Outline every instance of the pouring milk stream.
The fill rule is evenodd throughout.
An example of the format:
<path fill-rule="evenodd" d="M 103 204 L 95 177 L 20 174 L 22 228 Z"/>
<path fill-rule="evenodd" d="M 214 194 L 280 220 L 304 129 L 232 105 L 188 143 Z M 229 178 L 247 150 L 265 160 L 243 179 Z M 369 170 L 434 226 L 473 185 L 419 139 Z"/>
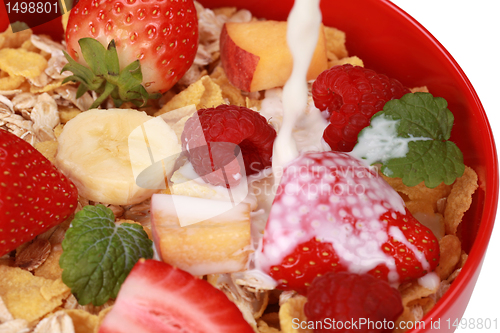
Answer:
<path fill-rule="evenodd" d="M 283 88 L 283 104 L 284 110 L 282 126 L 274 143 L 272 162 L 275 184 L 279 184 L 282 172 L 285 165 L 300 155 L 292 135 L 292 131 L 298 118 L 304 111 L 307 106 L 308 93 L 306 75 L 316 47 L 319 36 L 319 30 L 322 19 L 321 12 L 319 6 L 319 0 L 296 0 L 288 18 L 287 33 L 287 41 L 293 57 L 293 69 L 290 77 Z"/>

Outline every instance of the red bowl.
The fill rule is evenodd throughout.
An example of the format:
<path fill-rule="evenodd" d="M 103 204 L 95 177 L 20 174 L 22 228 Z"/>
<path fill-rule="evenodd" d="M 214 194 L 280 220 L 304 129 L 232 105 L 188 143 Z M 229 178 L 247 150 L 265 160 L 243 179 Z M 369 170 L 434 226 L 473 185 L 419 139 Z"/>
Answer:
<path fill-rule="evenodd" d="M 410 87 L 426 85 L 435 96 L 445 97 L 449 104 L 449 108 L 455 116 L 455 124 L 451 138 L 462 150 L 466 165 L 471 166 L 478 174 L 480 187 L 474 195 L 472 206 L 466 214 L 459 230 L 463 243 L 463 248 L 469 255 L 468 261 L 449 290 L 424 319 L 426 329 L 415 329 L 408 332 L 415 333 L 431 332 L 430 325 L 431 318 L 435 321 L 440 317 L 441 325 L 440 332 L 451 332 L 455 330 L 444 325 L 449 318 L 451 322 L 461 318 L 468 303 L 478 276 L 492 231 L 498 202 L 498 168 L 496 151 L 491 129 L 480 101 L 474 89 L 462 70 L 453 58 L 437 40 L 423 27 L 409 15 L 387 0 L 359 0 L 355 1 L 333 0 L 322 0 L 323 23 L 339 28 L 347 33 L 347 47 L 351 55 L 356 55 L 363 59 L 365 66 L 398 79 L 404 84 Z M 285 20 L 293 4 L 293 0 L 275 0 L 271 2 L 263 0 L 198 0 L 205 6 L 212 8 L 224 6 L 236 6 L 248 9 L 256 16 L 270 19 Z M 56 20 L 35 28 L 35 33 L 48 33 L 56 39 L 62 39 L 62 30 L 60 22 Z M 0 31 L 6 30 L 7 25 L 5 10 L 0 3 Z"/>
<path fill-rule="evenodd" d="M 479 187 L 474 195 L 472 207 L 465 215 L 459 231 L 463 244 L 463 248 L 469 255 L 467 262 L 447 293 L 425 317 L 425 329 L 414 329 L 408 332 L 416 333 L 431 332 L 430 323 L 440 318 L 442 323 L 439 332 L 453 332 L 456 328 L 446 325 L 448 318 L 452 324 L 456 318 L 460 320 L 466 308 L 478 277 L 492 231 L 496 213 L 498 199 L 498 166 L 496 150 L 491 129 L 482 105 L 474 89 L 465 74 L 453 58 L 439 42 L 422 26 L 414 19 L 388 0 L 359 0 L 355 1 L 323 0 L 321 4 L 324 24 L 338 28 L 347 33 L 347 48 L 350 54 L 360 56 L 366 67 L 399 79 L 405 86 L 413 87 L 426 85 L 433 94 L 446 99 L 455 117 L 455 122 L 451 138 L 463 152 L 465 164 L 471 167 L 478 173 Z M 198 0 L 204 5 L 211 8 L 226 6 L 236 6 L 250 10 L 255 16 L 270 19 L 285 20 L 293 4 L 293 0 L 276 0 L 271 2 L 263 0 L 232 1 L 228 0 Z"/>

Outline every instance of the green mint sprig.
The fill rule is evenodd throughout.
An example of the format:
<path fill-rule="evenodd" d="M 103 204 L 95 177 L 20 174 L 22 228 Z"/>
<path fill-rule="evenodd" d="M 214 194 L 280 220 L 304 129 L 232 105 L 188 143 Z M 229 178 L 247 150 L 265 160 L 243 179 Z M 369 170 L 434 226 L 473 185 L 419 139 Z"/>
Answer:
<path fill-rule="evenodd" d="M 119 60 L 114 39 L 110 42 L 107 49 L 99 42 L 92 38 L 83 38 L 78 41 L 84 58 L 89 67 L 83 66 L 72 58 L 64 51 L 64 55 L 68 62 L 63 68 L 61 72 L 69 71 L 74 74 L 64 79 L 63 83 L 71 81 L 80 82 L 76 97 L 79 98 L 86 92 L 90 90 L 95 91 L 100 95 L 89 108 L 96 108 L 109 96 L 111 96 L 116 107 L 120 107 L 123 103 L 128 101 L 139 107 L 145 106 L 148 100 L 159 98 L 162 94 L 148 94 L 146 90 L 142 85 L 143 78 L 139 59 L 133 62 L 120 71 Z"/>
<path fill-rule="evenodd" d="M 434 188 L 442 182 L 448 185 L 453 183 L 455 179 L 463 175 L 465 169 L 462 152 L 453 142 L 449 141 L 454 120 L 454 116 L 447 107 L 447 101 L 439 97 L 435 97 L 429 93 L 408 93 L 398 100 L 392 100 L 386 103 L 383 109 L 372 117 L 371 122 L 380 117 L 384 117 L 387 119 L 397 121 L 396 130 L 398 138 L 408 139 L 408 151 L 404 157 L 381 159 L 374 163 L 382 163 L 381 172 L 388 177 L 397 177 L 402 178 L 403 183 L 408 186 L 414 186 L 424 181 L 427 188 Z M 358 139 L 363 135 L 365 131 L 370 131 L 371 125 L 359 132 Z"/>
<path fill-rule="evenodd" d="M 83 305 L 91 303 L 96 306 L 104 304 L 111 298 L 115 299 L 123 282 L 136 262 L 141 258 L 149 259 L 153 257 L 152 241 L 148 237 L 143 228 L 137 224 L 124 223 L 120 225 L 115 225 L 113 212 L 101 204 L 95 206 L 86 206 L 76 214 L 71 226 L 68 230 L 62 243 L 63 251 L 59 263 L 63 270 L 62 277 L 64 283 L 70 288 L 80 304 Z"/>

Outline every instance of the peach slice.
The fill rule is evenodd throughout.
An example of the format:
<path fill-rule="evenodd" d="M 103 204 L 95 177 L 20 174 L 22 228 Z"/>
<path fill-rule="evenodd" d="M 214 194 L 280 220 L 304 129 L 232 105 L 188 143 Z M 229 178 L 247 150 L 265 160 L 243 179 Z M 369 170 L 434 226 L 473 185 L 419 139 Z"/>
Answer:
<path fill-rule="evenodd" d="M 293 60 L 286 41 L 287 22 L 275 21 L 253 21 L 248 23 L 229 22 L 224 25 L 221 33 L 220 42 L 221 62 L 228 78 L 232 84 L 242 90 L 251 92 L 283 86 L 291 74 L 293 65 Z M 321 26 L 318 42 L 307 75 L 307 80 L 315 79 L 320 73 L 328 68 L 325 36 L 323 26 Z"/>
<path fill-rule="evenodd" d="M 156 194 L 152 196 L 151 209 L 152 232 L 156 250 L 162 260 L 170 264 L 178 267 L 194 275 L 214 274 L 240 271 L 245 270 L 251 248 L 250 217 L 251 206 L 246 203 L 233 204 L 228 202 L 186 196 L 163 194 Z"/>

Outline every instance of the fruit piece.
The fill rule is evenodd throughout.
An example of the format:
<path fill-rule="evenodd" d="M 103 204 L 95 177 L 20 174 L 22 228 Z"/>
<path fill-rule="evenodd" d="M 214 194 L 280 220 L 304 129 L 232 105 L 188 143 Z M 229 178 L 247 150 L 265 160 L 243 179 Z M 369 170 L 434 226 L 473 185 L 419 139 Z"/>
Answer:
<path fill-rule="evenodd" d="M 345 271 L 362 274 L 367 273 L 392 283 L 418 278 L 435 269 L 439 261 L 439 244 L 430 230 L 418 222 L 405 207 L 402 198 L 379 175 L 375 169 L 367 168 L 361 161 L 343 153 L 323 152 L 304 154 L 286 167 L 274 201 L 266 227 L 261 251 L 257 252 L 256 261 L 259 267 L 277 281 L 279 289 L 294 290 L 303 293 L 316 276 L 331 271 Z"/>
<path fill-rule="evenodd" d="M 220 105 L 215 108 L 201 109 L 186 122 L 181 139 L 183 151 L 186 151 L 189 159 L 193 165 L 195 171 L 207 182 L 213 185 L 220 185 L 228 187 L 238 185 L 242 176 L 254 174 L 261 170 L 271 166 L 272 151 L 276 132 L 272 126 L 268 124 L 266 119 L 257 112 L 247 108 L 231 105 Z M 236 158 L 240 148 L 244 159 L 245 170 L 241 170 Z M 226 175 L 221 172 L 224 167 Z M 234 146 L 238 145 L 239 149 Z"/>
<path fill-rule="evenodd" d="M 112 310 L 106 316 L 99 329 L 99 333 L 117 333 L 121 332 L 154 333 L 166 332 L 207 333 L 215 332 L 222 333 L 250 333 L 254 332 L 234 303 L 227 298 L 223 292 L 210 285 L 207 281 L 194 277 L 188 273 L 170 265 L 159 261 L 141 259 L 132 270 L 122 286 Z"/>
<path fill-rule="evenodd" d="M 45 231 L 62 222 L 76 209 L 78 193 L 72 182 L 63 175 L 40 153 L 27 142 L 0 128 L 0 257 L 22 244 L 31 240 Z"/>
<path fill-rule="evenodd" d="M 63 282 L 69 287 L 78 300 L 79 304 L 84 305 L 91 303 L 95 306 L 99 306 L 105 303 L 111 298 L 116 298 L 121 285 L 137 261 L 141 258 L 153 258 L 152 242 L 143 228 L 140 224 L 125 223 L 115 224 L 115 217 L 112 210 L 102 205 L 87 205 L 75 215 L 62 243 L 63 252 L 59 261 L 60 266 L 63 270 L 62 277 Z"/>
<path fill-rule="evenodd" d="M 220 38 L 221 62 L 228 78 L 232 84 L 244 91 L 257 91 L 281 86 L 285 84 L 292 72 L 293 60 L 286 41 L 287 22 L 269 21 L 253 21 L 244 23 L 228 22 L 223 27 Z M 318 42 L 307 75 L 307 80 L 315 79 L 321 72 L 327 69 L 326 45 L 323 26 L 321 26 Z"/>
<path fill-rule="evenodd" d="M 424 181 L 426 187 L 433 188 L 443 183 L 450 186 L 459 177 L 463 175 L 465 168 L 463 161 L 463 154 L 455 143 L 449 141 L 454 120 L 454 116 L 448 108 L 446 100 L 427 93 L 416 92 L 411 94 L 406 94 L 402 98 L 388 101 L 382 110 L 372 117 L 370 125 L 362 130 L 358 136 L 358 143 L 354 148 L 351 154 L 366 161 L 369 165 L 381 164 L 381 172 L 388 177 L 401 178 L 405 185 L 410 187 L 415 186 Z"/>
<path fill-rule="evenodd" d="M 340 66 L 335 66 L 321 73 L 313 83 L 312 92 L 315 106 L 322 111 L 327 111 L 330 116 L 330 123 L 322 136 L 334 151 L 351 151 L 357 141 L 358 133 L 364 128 L 370 124 L 370 119 L 374 114 L 382 109 L 388 100 L 400 98 L 411 91 L 396 80 L 362 67 L 347 64 Z"/>
<path fill-rule="evenodd" d="M 375 278 L 367 274 L 361 275 L 343 272 L 339 273 L 330 272 L 317 278 L 308 289 L 307 294 L 308 301 L 305 305 L 304 310 L 308 320 L 315 322 L 323 321 L 328 318 L 329 320 L 344 323 L 357 323 L 356 332 L 362 333 L 385 332 L 392 332 L 390 323 L 381 329 L 374 329 L 373 326 L 388 322 L 395 322 L 404 310 L 400 294 L 386 282 Z M 335 326 L 335 332 L 344 333 L 352 332 L 355 327 L 345 327 Z M 324 328 L 314 330 L 318 333 L 329 332 L 333 330 Z M 369 327 L 368 322 L 373 323 Z"/>
<path fill-rule="evenodd" d="M 246 268 L 251 243 L 250 228 L 250 205 L 246 203 L 241 203 L 233 207 L 230 202 L 212 200 L 192 197 L 163 194 L 156 194 L 152 196 L 151 207 L 151 216 L 153 237 L 157 252 L 164 261 L 187 271 L 194 275 L 201 275 L 241 271 Z"/>
<path fill-rule="evenodd" d="M 123 0 L 81 0 L 71 11 L 66 32 L 66 42 L 69 55 L 81 64 L 85 66 L 84 57 L 78 41 L 86 36 L 98 40 L 105 48 L 114 40 L 118 54 L 120 69 L 125 68 L 135 61 L 140 60 L 144 86 L 149 93 L 163 92 L 169 89 L 182 77 L 192 64 L 197 51 L 198 39 L 198 25 L 197 14 L 192 0 L 176 1 L 160 1 L 152 3 L 138 0 L 127 1 Z"/>
<path fill-rule="evenodd" d="M 58 151 L 56 157 L 56 165 L 75 183 L 81 196 L 93 201 L 118 205 L 126 205 L 139 203 L 149 198 L 163 186 L 165 177 L 163 170 L 164 165 L 166 175 L 170 175 L 173 170 L 174 160 L 167 160 L 168 157 L 176 157 L 181 150 L 175 132 L 161 119 L 148 116 L 144 112 L 128 109 L 119 109 L 99 110 L 95 109 L 81 113 L 67 123 L 58 139 Z M 150 165 L 163 167 L 159 172 L 146 170 Z M 154 160 L 151 161 L 149 150 Z"/>

